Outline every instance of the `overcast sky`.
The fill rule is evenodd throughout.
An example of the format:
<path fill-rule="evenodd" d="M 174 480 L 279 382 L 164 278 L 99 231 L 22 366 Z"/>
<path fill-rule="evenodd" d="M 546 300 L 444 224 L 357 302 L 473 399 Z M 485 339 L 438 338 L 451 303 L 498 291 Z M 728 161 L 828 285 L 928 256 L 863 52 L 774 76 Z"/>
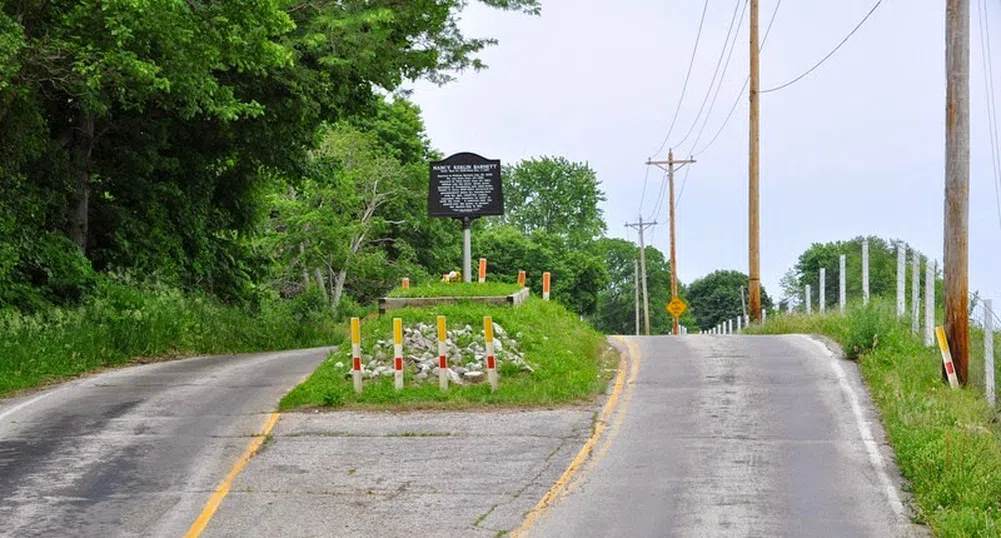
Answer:
<path fill-rule="evenodd" d="M 944 0 L 887 0 L 841 50 L 810 76 L 786 89 L 761 96 L 761 261 L 764 286 L 777 297 L 779 279 L 811 243 L 847 239 L 864 233 L 902 239 L 941 261 L 943 248 L 944 134 Z M 542 16 L 532 17 L 472 6 L 463 17 L 463 29 L 473 36 L 494 36 L 501 41 L 482 55 L 490 69 L 464 74 L 447 87 L 419 84 L 413 96 L 422 109 L 433 144 L 445 154 L 469 150 L 508 163 L 533 156 L 558 155 L 589 163 L 597 172 L 609 200 L 603 205 L 611 236 L 637 238 L 623 223 L 637 220 L 649 157 L 665 157 L 654 154 L 667 133 L 681 94 L 703 6 L 698 0 L 543 0 Z M 720 136 L 678 180 L 678 190 L 688 174 L 678 206 L 678 275 L 686 283 L 716 269 L 747 270 L 747 94 Z M 761 84 L 763 91 L 796 77 L 829 52 L 871 8 L 873 0 L 843 0 L 839 2 L 783 2 L 762 53 Z M 972 287 L 1001 302 L 1001 235 L 991 162 L 976 6 L 972 23 L 972 154 L 970 233 Z M 702 124 L 682 143 L 707 93 L 738 0 L 711 0 L 690 80 L 671 140 L 677 158 L 697 151 L 712 139 L 735 101 L 748 73 L 747 14 L 743 18 L 736 48 L 698 148 L 691 147 Z M 651 217 L 664 176 L 654 168 L 649 174 L 642 214 Z M 651 244 L 668 252 L 667 206 L 661 205 Z M 989 1 L 994 44 L 1001 45 L 1001 5 Z M 762 36 L 776 0 L 761 0 Z M 1001 48 L 995 47 L 994 60 L 1001 59 Z"/>

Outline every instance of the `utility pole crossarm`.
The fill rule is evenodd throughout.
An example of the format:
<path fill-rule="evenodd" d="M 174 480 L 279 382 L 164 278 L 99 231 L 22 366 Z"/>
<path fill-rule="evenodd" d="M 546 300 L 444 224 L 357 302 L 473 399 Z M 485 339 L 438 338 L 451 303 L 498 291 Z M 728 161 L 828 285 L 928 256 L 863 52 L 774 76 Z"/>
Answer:
<path fill-rule="evenodd" d="M 688 164 L 696 163 L 695 159 L 679 160 L 674 160 L 673 150 L 669 150 L 667 161 L 654 161 L 648 158 L 647 165 L 653 165 L 666 171 L 668 179 L 669 189 L 670 247 L 671 280 L 672 300 L 678 298 L 677 268 L 676 245 L 676 220 L 675 215 L 676 209 L 674 189 L 674 176 L 676 171 Z M 680 335 L 679 321 L 674 317 L 673 324 L 673 335 Z"/>
<path fill-rule="evenodd" d="M 640 268 L 644 310 L 644 315 L 645 335 L 650 336 L 649 310 L 649 306 L 647 282 L 647 273 L 645 259 L 645 230 L 657 224 L 657 222 L 646 222 L 640 217 L 638 223 L 625 223 L 626 227 L 637 229 L 639 233 L 639 240 Z"/>

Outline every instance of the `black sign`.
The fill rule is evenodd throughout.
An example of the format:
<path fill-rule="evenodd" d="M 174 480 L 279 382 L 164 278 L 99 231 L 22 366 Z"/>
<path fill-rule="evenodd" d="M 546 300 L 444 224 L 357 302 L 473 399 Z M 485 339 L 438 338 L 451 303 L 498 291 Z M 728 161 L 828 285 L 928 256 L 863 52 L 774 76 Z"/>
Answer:
<path fill-rule="evenodd" d="M 501 164 L 499 160 L 491 160 L 472 153 L 458 153 L 446 159 L 430 163 L 430 180 L 428 206 L 430 217 L 474 218 L 484 216 L 504 214 L 501 178 Z"/>

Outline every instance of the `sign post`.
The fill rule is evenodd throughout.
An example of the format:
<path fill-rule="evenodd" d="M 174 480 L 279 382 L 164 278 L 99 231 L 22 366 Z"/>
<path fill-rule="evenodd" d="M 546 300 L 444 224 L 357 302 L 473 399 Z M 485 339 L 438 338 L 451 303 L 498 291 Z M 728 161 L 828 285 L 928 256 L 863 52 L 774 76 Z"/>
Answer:
<path fill-rule="evenodd" d="M 465 152 L 455 154 L 443 160 L 430 163 L 430 181 L 428 195 L 428 217 L 438 217 L 455 218 L 461 220 L 463 228 L 463 278 L 465 282 L 471 282 L 471 224 L 474 219 L 485 216 L 496 216 L 504 214 L 500 161 L 488 159 L 472 153 Z"/>

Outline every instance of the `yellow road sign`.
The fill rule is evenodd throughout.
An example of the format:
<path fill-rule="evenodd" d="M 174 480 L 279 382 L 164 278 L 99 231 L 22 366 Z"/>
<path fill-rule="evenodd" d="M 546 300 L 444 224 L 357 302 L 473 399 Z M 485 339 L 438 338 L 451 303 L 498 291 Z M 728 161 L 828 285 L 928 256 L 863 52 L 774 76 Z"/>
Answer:
<path fill-rule="evenodd" d="M 674 318 L 678 318 L 686 311 L 687 307 L 686 303 L 678 297 L 676 297 L 667 305 L 666 309 Z"/>

